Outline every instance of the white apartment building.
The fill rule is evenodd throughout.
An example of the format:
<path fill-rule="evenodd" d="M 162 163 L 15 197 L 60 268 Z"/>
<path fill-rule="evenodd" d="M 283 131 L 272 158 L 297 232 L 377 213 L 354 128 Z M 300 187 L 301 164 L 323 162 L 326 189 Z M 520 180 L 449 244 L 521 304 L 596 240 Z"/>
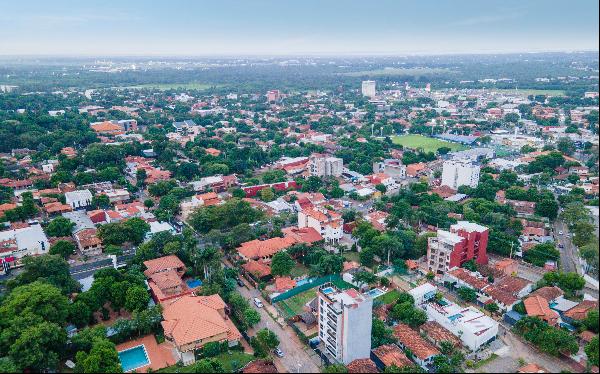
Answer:
<path fill-rule="evenodd" d="M 343 220 L 340 214 L 324 209 L 319 210 L 318 208 L 307 208 L 298 211 L 298 228 L 311 227 L 321 234 L 326 243 L 333 244 L 338 243 L 343 236 Z"/>
<path fill-rule="evenodd" d="M 376 96 L 376 82 L 374 81 L 362 81 L 362 85 L 361 90 L 363 96 L 366 96 L 372 98 Z"/>
<path fill-rule="evenodd" d="M 462 307 L 446 299 L 436 302 L 435 295 L 437 292 L 437 286 L 432 289 L 431 284 L 426 284 L 409 291 L 416 301 L 415 304 L 426 312 L 429 319 L 437 322 L 461 339 L 463 345 L 467 347 L 473 351 L 477 351 L 481 346 L 495 339 L 498 332 L 498 322 L 497 322 L 472 306 Z"/>
<path fill-rule="evenodd" d="M 309 171 L 312 176 L 325 177 L 339 177 L 342 175 L 343 165 L 343 161 L 341 158 L 333 157 L 325 157 L 320 155 L 318 156 L 311 156 L 309 160 Z"/>
<path fill-rule="evenodd" d="M 371 344 L 372 312 L 372 299 L 361 294 L 353 289 L 342 291 L 329 282 L 319 287 L 317 315 L 319 338 L 325 347 L 324 352 L 345 365 L 356 359 L 370 358 Z"/>
<path fill-rule="evenodd" d="M 442 179 L 441 185 L 444 185 L 456 190 L 459 187 L 465 185 L 474 188 L 478 185 L 480 173 L 480 166 L 466 160 L 449 160 L 444 162 L 443 166 Z"/>

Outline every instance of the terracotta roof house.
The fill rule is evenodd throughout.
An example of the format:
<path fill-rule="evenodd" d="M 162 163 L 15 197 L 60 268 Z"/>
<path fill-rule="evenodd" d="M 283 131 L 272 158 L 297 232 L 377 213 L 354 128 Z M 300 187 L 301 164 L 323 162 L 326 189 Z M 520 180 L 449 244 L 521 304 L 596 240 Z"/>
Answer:
<path fill-rule="evenodd" d="M 499 271 L 500 271 L 506 275 L 510 276 L 517 273 L 518 271 L 518 263 L 517 261 L 513 259 L 506 258 L 499 261 L 494 264 L 494 268 Z"/>
<path fill-rule="evenodd" d="M 295 239 L 291 237 L 280 238 L 280 236 L 265 240 L 254 240 L 243 243 L 238 248 L 238 253 L 242 258 L 247 260 L 254 259 L 264 259 L 272 257 L 275 254 L 297 243 Z"/>
<path fill-rule="evenodd" d="M 387 344 L 378 347 L 372 350 L 371 355 L 373 360 L 380 370 L 384 370 L 385 368 L 393 365 L 399 368 L 410 367 L 414 365 L 413 363 L 406 355 L 397 345 L 391 344 Z"/>
<path fill-rule="evenodd" d="M 97 236 L 97 230 L 94 228 L 86 228 L 75 233 L 74 237 L 77 244 L 78 248 L 82 255 L 89 256 L 96 256 L 102 254 L 102 242 Z"/>
<path fill-rule="evenodd" d="M 292 279 L 289 277 L 277 277 L 275 280 L 275 288 L 277 292 L 282 293 L 292 289 L 296 287 L 296 281 Z"/>
<path fill-rule="evenodd" d="M 285 237 L 290 237 L 294 239 L 299 243 L 311 244 L 317 242 L 324 240 L 320 233 L 313 228 L 309 227 L 300 228 L 292 226 L 292 227 L 283 228 L 282 231 Z"/>
<path fill-rule="evenodd" d="M 408 326 L 404 324 L 399 324 L 393 328 L 393 334 L 398 340 L 398 344 L 405 349 L 410 349 L 414 356 L 414 361 L 424 369 L 433 363 L 433 358 L 441 353 L 437 348 L 421 337 L 419 333 Z"/>
<path fill-rule="evenodd" d="M 557 324 L 559 317 L 558 313 L 550 309 L 548 302 L 540 296 L 530 296 L 523 301 L 528 316 L 533 317 L 537 317 L 545 321 L 550 325 L 553 326 Z"/>
<path fill-rule="evenodd" d="M 559 288 L 555 286 L 546 286 L 538 289 L 531 293 L 531 296 L 539 296 L 546 300 L 549 303 L 553 301 L 559 297 L 564 295 L 564 292 Z"/>
<path fill-rule="evenodd" d="M 250 260 L 241 266 L 244 271 L 258 278 L 265 278 L 271 276 L 271 269 L 269 264 L 263 261 Z"/>
<path fill-rule="evenodd" d="M 199 349 L 209 342 L 229 342 L 230 346 L 236 345 L 242 336 L 225 312 L 226 305 L 219 294 L 207 296 L 195 296 L 187 295 L 164 304 L 162 326 L 164 330 L 165 338 L 174 344 L 180 359 L 186 364 L 194 363 L 194 350 Z"/>
<path fill-rule="evenodd" d="M 580 321 L 586 318 L 589 311 L 596 309 L 598 309 L 598 302 L 590 300 L 584 300 L 574 307 L 566 311 L 563 315 L 563 317 L 567 318 L 572 321 L 576 320 Z"/>
<path fill-rule="evenodd" d="M 420 326 L 420 331 L 425 334 L 428 339 L 434 344 L 439 347 L 441 342 L 446 341 L 452 343 L 454 347 L 461 348 L 461 340 L 450 331 L 435 321 L 428 321 Z"/>
<path fill-rule="evenodd" d="M 155 273 L 162 272 L 168 270 L 175 270 L 182 275 L 186 272 L 186 268 L 182 261 L 175 255 L 166 256 L 144 262 L 144 266 L 148 269 L 143 272 L 148 277 Z"/>
<path fill-rule="evenodd" d="M 51 202 L 44 205 L 44 210 L 48 215 L 63 213 L 72 211 L 72 207 L 70 205 L 66 204 L 61 204 L 63 203 L 56 201 L 58 202 Z"/>
<path fill-rule="evenodd" d="M 375 363 L 369 358 L 359 359 L 354 360 L 347 365 L 348 373 L 377 373 L 379 372 Z"/>

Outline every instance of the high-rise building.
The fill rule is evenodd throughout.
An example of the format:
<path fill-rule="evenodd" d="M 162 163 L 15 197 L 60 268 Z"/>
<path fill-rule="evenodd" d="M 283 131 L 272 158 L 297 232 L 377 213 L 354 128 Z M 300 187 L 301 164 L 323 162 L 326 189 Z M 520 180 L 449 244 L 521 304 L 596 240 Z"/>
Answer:
<path fill-rule="evenodd" d="M 278 90 L 271 90 L 267 92 L 267 101 L 270 102 L 276 102 L 280 100 L 281 96 L 280 91 Z"/>
<path fill-rule="evenodd" d="M 459 187 L 465 185 L 474 188 L 478 185 L 480 173 L 480 166 L 467 160 L 449 160 L 444 162 L 443 166 L 442 179 L 441 185 L 444 185 L 456 190 Z"/>
<path fill-rule="evenodd" d="M 343 167 L 343 161 L 341 158 L 333 157 L 329 157 L 318 155 L 314 155 L 309 158 L 309 171 L 312 176 L 327 177 L 337 177 L 341 176 Z"/>
<path fill-rule="evenodd" d="M 428 239 L 427 262 L 428 271 L 437 274 L 442 274 L 454 267 L 459 267 L 466 262 L 473 259 L 479 264 L 487 264 L 488 260 L 487 253 L 487 247 L 489 231 L 487 227 L 474 223 L 466 221 L 460 221 L 450 227 L 450 231 L 442 230 L 437 230 L 437 236 Z"/>
<path fill-rule="evenodd" d="M 317 317 L 319 329 L 318 335 L 320 340 L 325 345 L 325 353 L 332 356 L 335 360 L 346 365 L 356 359 L 370 358 L 371 342 L 372 314 L 372 298 L 360 294 L 357 290 L 351 289 L 342 291 L 329 282 L 319 287 L 318 296 L 318 313 Z"/>
<path fill-rule="evenodd" d="M 376 96 L 376 82 L 374 81 L 362 81 L 362 87 L 361 91 L 363 96 L 366 96 L 372 98 Z"/>

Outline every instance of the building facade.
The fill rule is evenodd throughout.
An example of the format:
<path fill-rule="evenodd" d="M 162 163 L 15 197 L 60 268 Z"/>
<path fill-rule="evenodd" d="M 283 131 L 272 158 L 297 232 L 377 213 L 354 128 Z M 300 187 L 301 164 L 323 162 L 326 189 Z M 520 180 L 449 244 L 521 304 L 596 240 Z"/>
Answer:
<path fill-rule="evenodd" d="M 428 270 L 435 274 L 443 274 L 452 268 L 459 267 L 466 262 L 473 259 L 479 264 L 487 264 L 488 260 L 487 253 L 487 247 L 489 231 L 487 227 L 465 221 L 460 221 L 456 224 L 451 226 L 450 231 L 442 230 L 437 230 L 437 236 L 428 239 L 427 262 Z"/>
<path fill-rule="evenodd" d="M 361 92 L 363 96 L 366 96 L 372 98 L 376 96 L 376 82 L 374 81 L 362 81 Z"/>
<path fill-rule="evenodd" d="M 319 329 L 318 337 L 325 347 L 325 352 L 337 361 L 346 365 L 356 359 L 370 358 L 371 344 L 372 312 L 372 299 L 361 294 L 353 289 L 342 291 L 329 282 L 320 287 L 317 296 L 318 300 L 317 317 Z"/>
<path fill-rule="evenodd" d="M 449 160 L 444 162 L 443 166 L 442 179 L 441 185 L 444 185 L 452 188 L 456 190 L 458 187 L 466 185 L 473 188 L 477 187 L 479 181 L 480 171 L 480 166 L 472 163 L 472 162 L 465 160 Z"/>
<path fill-rule="evenodd" d="M 309 171 L 312 176 L 325 177 L 339 177 L 342 175 L 343 165 L 343 159 L 335 157 L 315 156 L 311 156 L 309 160 Z"/>

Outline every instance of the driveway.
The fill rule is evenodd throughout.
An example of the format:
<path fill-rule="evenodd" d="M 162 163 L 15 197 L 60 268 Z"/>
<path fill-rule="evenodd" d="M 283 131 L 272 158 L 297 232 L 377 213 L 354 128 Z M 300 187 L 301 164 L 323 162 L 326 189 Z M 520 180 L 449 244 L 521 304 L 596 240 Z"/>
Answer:
<path fill-rule="evenodd" d="M 249 289 L 245 287 L 237 287 L 238 292 L 247 299 L 248 299 L 252 307 L 256 309 L 261 315 L 261 321 L 252 329 L 255 331 L 266 328 L 272 331 L 279 337 L 280 343 L 279 348 L 285 353 L 283 358 L 275 358 L 275 362 L 276 366 L 285 368 L 285 372 L 292 373 L 317 373 L 321 371 L 317 363 L 319 359 L 318 355 L 308 347 L 301 342 L 293 330 L 287 326 L 281 327 L 267 312 L 265 308 L 257 308 L 251 299 L 258 296 L 264 304 L 268 305 L 266 301 L 260 296 L 260 292 L 255 289 Z M 253 335 L 250 330 L 248 335 Z"/>

